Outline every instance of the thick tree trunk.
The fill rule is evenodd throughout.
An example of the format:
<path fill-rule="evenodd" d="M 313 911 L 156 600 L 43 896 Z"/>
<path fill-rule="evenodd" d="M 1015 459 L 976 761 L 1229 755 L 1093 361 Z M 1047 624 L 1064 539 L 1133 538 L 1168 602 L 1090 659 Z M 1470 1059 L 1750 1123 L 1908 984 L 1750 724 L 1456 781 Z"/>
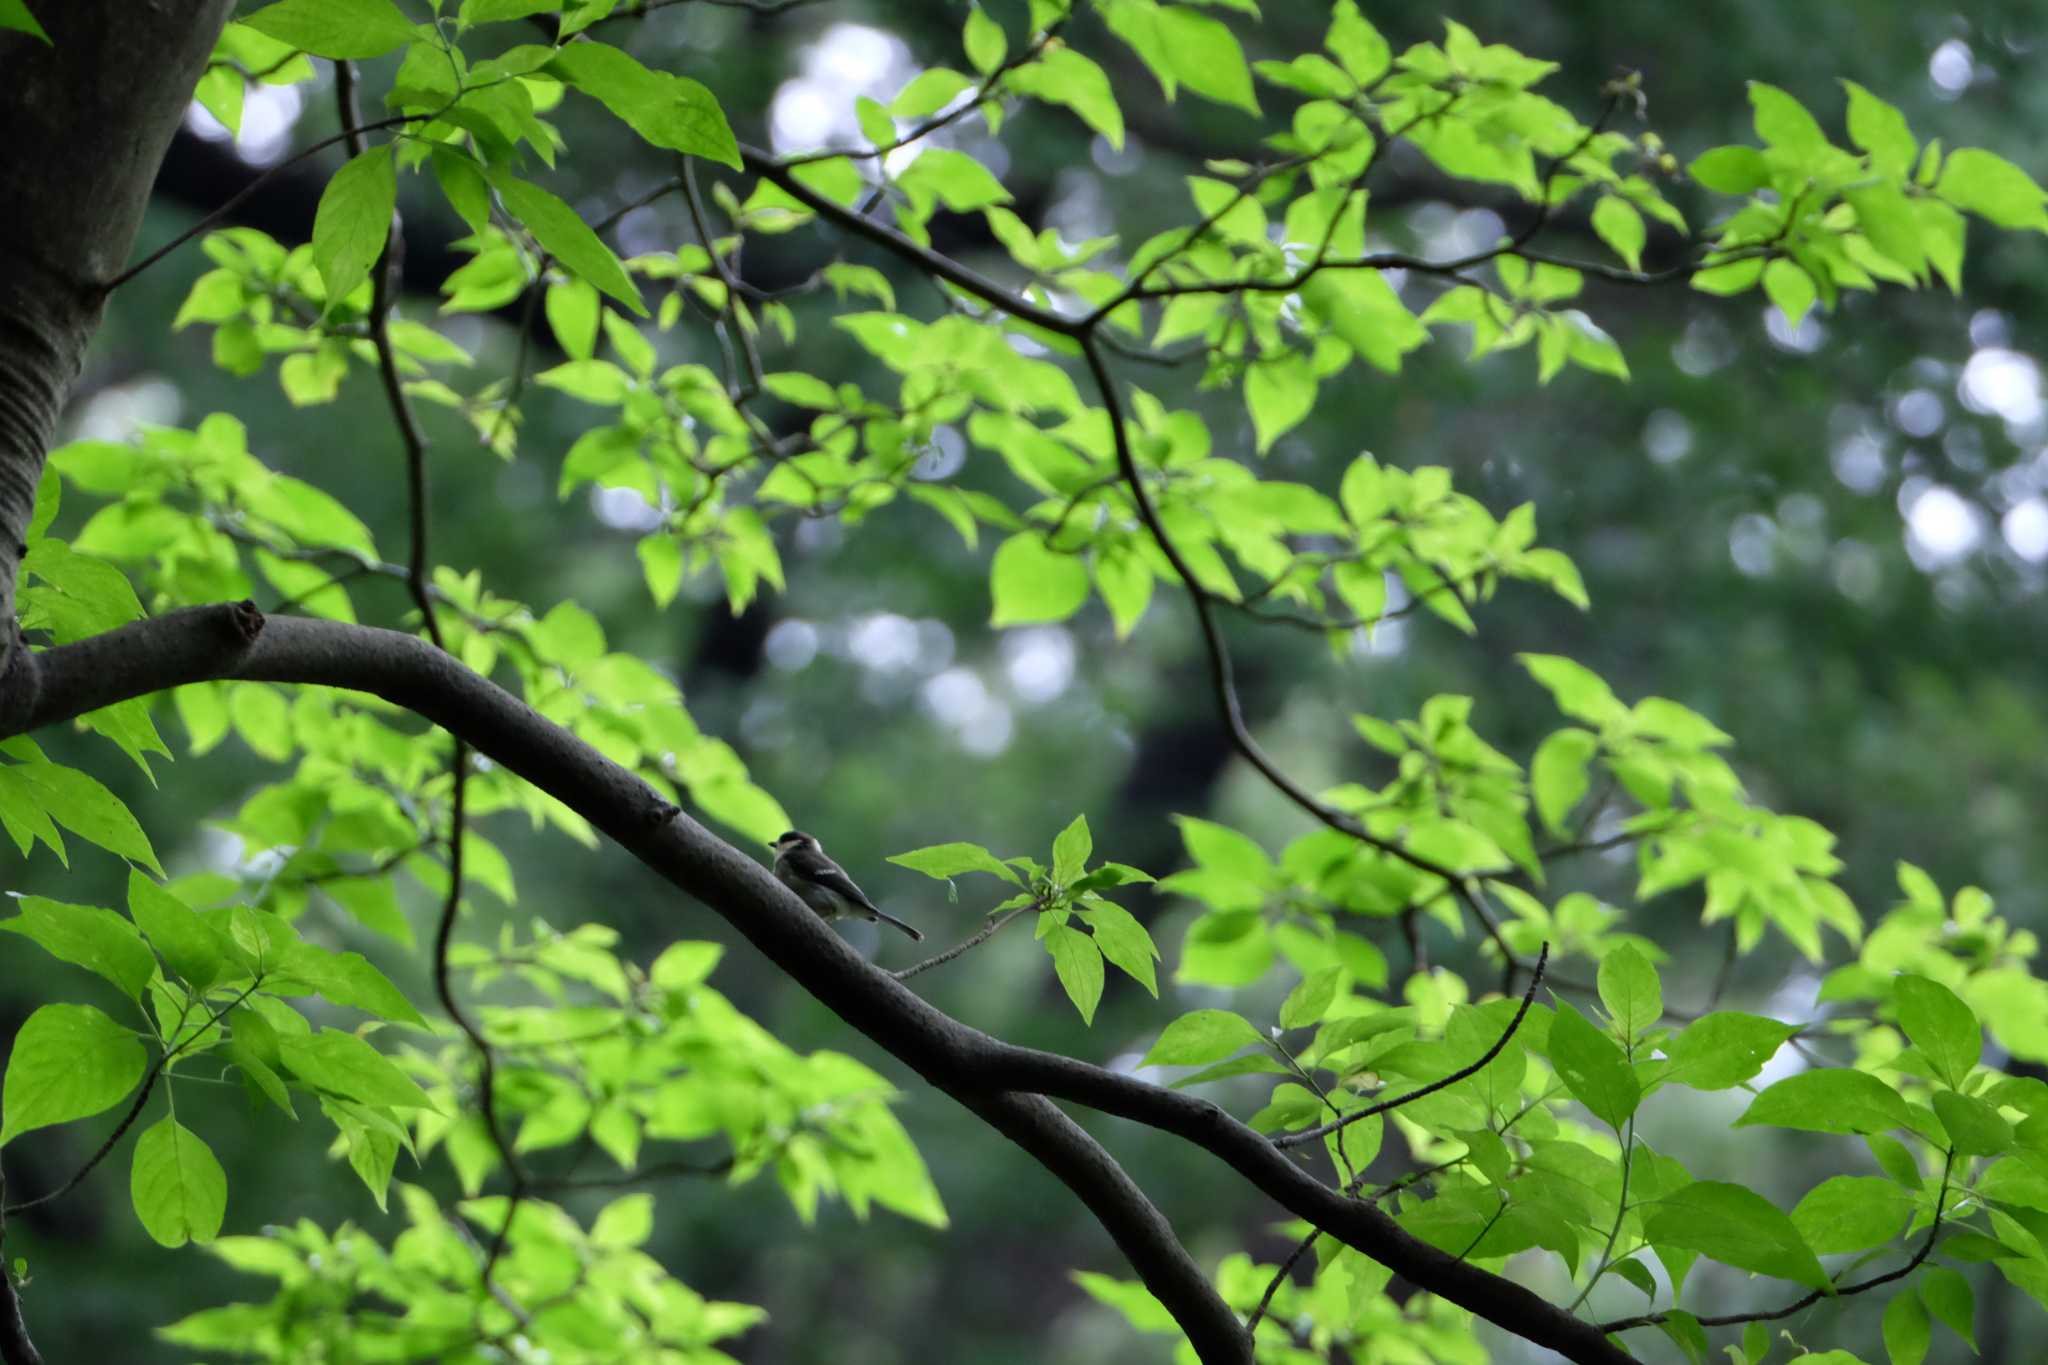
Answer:
<path fill-rule="evenodd" d="M 53 42 L 0 30 L 0 199 L 7 207 L 0 215 L 0 716 L 21 705 L 14 604 L 20 557 L 48 444 L 101 312 L 107 284 L 117 276 L 131 249 L 157 170 L 227 16 L 233 0 L 44 0 L 33 8 Z"/>
<path fill-rule="evenodd" d="M 117 276 L 130 251 L 162 157 L 228 15 L 233 0 L 39 0 L 34 9 L 51 43 L 11 30 L 0 35 L 0 293 L 0 724 L 35 707 L 36 675 L 22 646 L 15 611 L 17 581 L 38 483 L 64 402 L 101 315 L 108 284 Z M 9 1365 L 40 1365 L 10 1275 L 0 1267 L 0 1360 Z"/>

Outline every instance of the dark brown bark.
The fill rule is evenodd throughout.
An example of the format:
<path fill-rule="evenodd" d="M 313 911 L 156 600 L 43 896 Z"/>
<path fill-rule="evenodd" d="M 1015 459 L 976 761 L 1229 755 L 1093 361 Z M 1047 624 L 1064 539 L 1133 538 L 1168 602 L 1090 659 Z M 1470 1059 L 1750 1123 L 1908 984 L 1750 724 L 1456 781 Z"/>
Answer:
<path fill-rule="evenodd" d="M 232 5 L 229 0 L 69 0 L 37 7 L 50 43 L 13 31 L 0 32 L 0 143 L 6 157 L 0 216 L 0 723 L 35 703 L 35 676 L 15 623 L 15 596 L 25 538 L 48 445 L 99 318 L 107 284 L 117 275 L 131 248 L 159 164 Z M 0 1360 L 7 1365 L 40 1365 L 11 1277 L 0 1267 Z"/>
<path fill-rule="evenodd" d="M 0 30 L 0 148 L 5 148 L 0 220 L 0 680 L 19 651 L 13 611 L 19 560 L 46 449 L 99 317 L 107 283 L 118 274 L 131 249 L 158 167 L 232 5 L 231 0 L 68 0 L 36 10 L 52 41 Z"/>

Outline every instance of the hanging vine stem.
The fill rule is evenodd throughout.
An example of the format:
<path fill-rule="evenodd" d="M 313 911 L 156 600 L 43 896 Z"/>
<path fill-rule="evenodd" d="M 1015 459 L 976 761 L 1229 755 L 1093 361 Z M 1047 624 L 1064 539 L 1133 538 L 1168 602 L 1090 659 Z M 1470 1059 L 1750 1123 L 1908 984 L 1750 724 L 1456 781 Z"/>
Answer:
<path fill-rule="evenodd" d="M 403 258 L 402 223 L 395 209 L 387 229 L 384 252 L 372 271 L 373 290 L 369 326 L 384 391 L 404 450 L 410 517 L 410 552 L 406 581 L 428 637 L 439 652 L 448 653 L 446 640 L 435 610 L 430 553 L 431 512 L 425 436 L 403 386 L 389 324 L 394 305 L 393 286 Z M 488 1134 L 506 1170 L 510 1191 L 503 1221 L 494 1232 L 480 1276 L 488 1287 L 528 1184 L 496 1109 L 496 1061 L 487 1039 L 455 998 L 449 954 L 462 899 L 469 748 L 460 737 L 451 736 L 448 886 L 436 927 L 433 974 L 437 996 L 446 1013 L 468 1040 L 479 1061 L 478 1103 Z M 351 157 L 364 152 L 363 131 L 357 109 L 353 63 L 345 60 L 335 62 L 338 111 Z"/>

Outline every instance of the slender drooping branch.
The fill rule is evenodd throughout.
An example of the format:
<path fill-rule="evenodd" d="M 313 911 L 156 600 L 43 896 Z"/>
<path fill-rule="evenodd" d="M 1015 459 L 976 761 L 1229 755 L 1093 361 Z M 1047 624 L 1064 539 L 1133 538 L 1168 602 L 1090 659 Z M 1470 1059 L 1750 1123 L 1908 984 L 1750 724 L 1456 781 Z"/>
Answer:
<path fill-rule="evenodd" d="M 371 693 L 448 729 L 483 754 L 561 801 L 674 886 L 708 905 L 777 967 L 846 1021 L 937 1087 L 970 1106 L 1006 1090 L 1062 1099 L 1171 1133 L 1208 1151 L 1296 1216 L 1393 1269 L 1417 1286 L 1582 1365 L 1616 1365 L 1632 1359 L 1600 1331 L 1525 1287 L 1417 1239 L 1384 1213 L 1321 1183 L 1268 1140 L 1213 1103 L 1086 1062 L 1005 1043 L 942 1013 L 856 953 L 758 862 L 711 834 L 634 774 L 457 661 L 413 635 L 326 620 L 265 617 L 245 603 L 177 611 L 29 657 L 35 700 L 19 720 L 0 725 L 0 737 L 68 720 L 114 702 L 191 682 L 232 679 L 331 686 Z M 1216 1320 L 1214 1291 L 1177 1250 L 1158 1243 L 1170 1233 L 1149 1204 L 1098 1201 L 1106 1176 L 1067 1130 L 1038 1123 L 1032 1141 L 1061 1159 L 1053 1168 L 1122 1244 L 1146 1248 L 1136 1266 L 1147 1287 L 1174 1311 L 1204 1360 L 1241 1360 L 1241 1328 L 1224 1337 L 1203 1335 L 1202 1323 Z"/>

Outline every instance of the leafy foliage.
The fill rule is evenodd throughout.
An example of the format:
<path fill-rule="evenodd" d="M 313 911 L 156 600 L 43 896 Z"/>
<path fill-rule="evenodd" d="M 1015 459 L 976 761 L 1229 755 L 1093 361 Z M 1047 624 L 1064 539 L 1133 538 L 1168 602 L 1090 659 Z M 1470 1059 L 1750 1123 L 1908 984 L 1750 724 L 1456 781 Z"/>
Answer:
<path fill-rule="evenodd" d="M 1220 615 L 1315 630 L 1340 651 L 1414 609 L 1475 635 L 1505 582 L 1591 607 L 1576 566 L 1538 539 L 1533 506 L 1494 512 L 1442 468 L 1355 454 L 1331 489 L 1275 476 L 1295 431 L 1334 385 L 1400 371 L 1447 331 L 1475 358 L 1533 346 L 1537 375 L 1629 376 L 1623 353 L 1587 310 L 1588 281 L 1761 293 L 1792 325 L 1851 290 L 1961 284 L 1966 213 L 2002 229 L 2048 229 L 2048 192 L 1994 152 L 1921 143 L 1892 105 L 1847 83 L 1847 148 L 1786 91 L 1751 85 L 1755 145 L 1705 149 L 1684 175 L 1722 201 L 1696 234 L 1662 142 L 1609 127 L 1641 90 L 1619 78 L 1589 123 L 1537 89 L 1555 68 L 1459 26 L 1398 52 L 1345 0 L 1315 52 L 1248 62 L 1231 13 L 1257 7 L 1102 0 L 1091 8 L 1163 90 L 1274 121 L 1260 162 L 1214 161 L 1186 179 L 1183 221 L 1143 241 L 1072 240 L 1022 218 L 996 167 L 941 136 L 969 119 L 1074 118 L 1116 148 L 1127 126 L 1103 62 L 1069 44 L 1063 0 L 1033 0 L 1023 34 L 969 5 L 961 56 L 856 109 L 866 145 L 771 156 L 737 142 L 712 90 L 592 35 L 615 4 L 471 0 L 427 23 L 388 0 L 280 0 L 226 29 L 197 97 L 232 128 L 250 81 L 304 82 L 323 61 L 389 61 L 388 112 L 328 182 L 307 244 L 218 230 L 174 325 L 209 327 L 216 364 L 245 379 L 270 366 L 294 406 L 332 403 L 349 374 L 383 369 L 397 398 L 454 412 L 499 459 L 519 461 L 528 373 L 486 378 L 452 331 L 397 314 L 372 279 L 421 172 L 469 228 L 441 312 L 459 316 L 532 300 L 565 358 L 529 377 L 592 410 L 555 487 L 633 495 L 650 515 L 636 559 L 658 609 L 714 570 L 733 613 L 786 584 L 777 524 L 828 518 L 847 528 L 910 498 L 987 560 L 993 626 L 1064 622 L 1100 602 L 1120 638 L 1141 627 L 1161 586 L 1195 601 L 1220 701 L 1240 729 Z M 1902 902 L 1870 926 L 1838 884 L 1833 835 L 1750 797 L 1713 722 L 1664 697 L 1626 701 L 1582 663 L 1533 652 L 1519 662 L 1568 722 L 1520 756 L 1482 737 L 1471 697 L 1434 695 L 1412 717 L 1355 717 L 1382 762 L 1315 794 L 1274 783 L 1316 823 L 1278 848 L 1194 815 L 1179 821 L 1189 865 L 1160 879 L 1099 854 L 1078 815 L 1040 860 L 947 841 L 890 860 L 937 881 L 986 874 L 1005 884 L 985 935 L 1026 910 L 1066 998 L 1092 1024 L 1112 967 L 1159 995 L 1154 935 L 1111 891 L 1140 887 L 1195 908 L 1172 977 L 1219 1000 L 1167 1022 L 1137 1066 L 1193 1069 L 1175 1087 L 1262 1077 L 1250 1126 L 1281 1147 L 1317 1142 L 1337 1183 L 1420 1241 L 1492 1272 L 1526 1256 L 1587 1296 L 1610 1275 L 1650 1304 L 1606 1332 L 1658 1327 L 1697 1359 L 1709 1344 L 1705 1259 L 1819 1297 L 1895 1284 L 1881 1327 L 1894 1360 L 1921 1359 L 1936 1319 L 1969 1339 L 1974 1292 L 1951 1264 L 1985 1262 L 2048 1303 L 2048 1087 L 1986 1058 L 2048 1059 L 2035 936 L 1902 864 Z M 789 1049 L 708 985 L 719 949 L 687 940 L 637 964 L 603 924 L 440 935 L 436 1011 L 363 955 L 324 946 L 336 921 L 415 949 L 397 875 L 467 919 L 518 898 L 509 860 L 473 822 L 502 813 L 594 846 L 579 812 L 381 701 L 242 681 L 189 683 L 172 700 L 192 755 L 234 738 L 281 772 L 218 823 L 240 842 L 239 871 L 168 878 L 140 824 L 104 786 L 18 735 L 0 745 L 0 821 L 24 857 L 73 834 L 131 864 L 125 911 L 27 896 L 3 926 L 116 989 L 124 1016 L 64 1000 L 29 1014 L 8 1054 L 0 1142 L 128 1105 L 115 1138 L 165 1098 L 134 1144 L 130 1193 L 148 1235 L 276 1281 L 272 1299 L 202 1311 L 164 1330 L 181 1347 L 289 1361 L 328 1341 L 359 1357 L 482 1359 L 517 1348 L 556 1360 L 712 1359 L 760 1310 L 701 1299 L 646 1254 L 652 1200 L 628 1194 L 584 1222 L 544 1196 L 578 1187 L 592 1149 L 630 1180 L 660 1173 L 774 1179 L 806 1222 L 828 1197 L 942 1228 L 946 1210 L 881 1075 L 844 1054 Z M 731 746 L 698 728 L 672 678 L 626 652 L 572 599 L 541 609 L 495 596 L 479 574 L 392 564 L 343 498 L 272 466 L 234 416 L 52 451 L 23 557 L 22 627 L 60 647 L 172 607 L 272 590 L 297 611 L 354 623 L 361 579 L 409 582 L 417 630 L 661 793 L 761 842 L 791 823 Z M 1216 1295 L 1250 1321 L 1259 1360 L 1471 1358 L 1478 1348 L 1464 1309 L 1389 1298 L 1391 1268 L 1326 1239 L 1304 1276 L 1233 1253 L 1213 1268 Z M 403 1231 L 257 1226 L 176 1098 L 206 1070 L 234 1077 L 283 1124 L 316 1107 L 379 1207 L 398 1189 Z M 1555 862 L 1631 849 L 1642 909 L 1727 923 L 1736 955 L 1774 930 L 1815 963 L 1845 945 L 1812 1021 L 1668 1005 L 1646 914 L 1548 887 Z M 698 240 L 623 258 L 545 179 L 568 143 L 550 114 L 574 91 L 688 166 L 680 175 Z M 1751 1091 L 1734 1123 L 1861 1139 L 1875 1169 L 1831 1176 L 1788 1209 L 1645 1142 L 1636 1121 L 1676 1092 Z M 1397 143 L 1460 185 L 1522 201 L 1526 227 L 1457 259 L 1385 250 L 1369 202 L 1370 174 Z M 840 259 L 803 284 L 853 300 L 820 335 L 737 269 L 748 241 L 808 228 L 839 233 L 912 264 L 940 286 L 915 312 L 874 267 Z M 1117 378 L 1106 355 L 1194 361 L 1243 411 L 1251 433 Z M 1505 981 L 1495 997 L 1413 952 L 1419 920 L 1482 937 Z M 85 718 L 145 771 L 169 750 L 140 699 Z M 977 218 L 1004 255 L 1002 286 L 931 250 L 948 217 Z M 1082 1286 L 1146 1333 L 1182 1330 L 1145 1286 L 1089 1274 Z M 1581 214 L 1620 264 L 1553 257 L 1536 238 L 1560 214 Z M 1542 1003 L 1515 999 L 1539 949 L 1592 970 Z M 948 441 L 984 454 L 988 478 L 928 474 Z M 872 361 L 869 383 L 818 370 L 828 340 Z M 676 359 L 680 332 L 710 326 L 724 367 Z M 97 500 L 68 543 L 47 533 L 65 494 Z M 1686 239 L 1680 266 L 1646 272 L 1652 232 Z M 1413 1178 L 1368 1181 L 1383 1148 L 1412 1158 Z M 1854 1279 L 1868 1255 L 1909 1256 L 1900 1274 Z M 444 1204 L 427 1186 L 444 1156 L 462 1196 Z M 1388 951 L 1399 932 L 1416 960 L 1397 978 Z M 650 1150 L 713 1144 L 705 1161 Z"/>

